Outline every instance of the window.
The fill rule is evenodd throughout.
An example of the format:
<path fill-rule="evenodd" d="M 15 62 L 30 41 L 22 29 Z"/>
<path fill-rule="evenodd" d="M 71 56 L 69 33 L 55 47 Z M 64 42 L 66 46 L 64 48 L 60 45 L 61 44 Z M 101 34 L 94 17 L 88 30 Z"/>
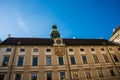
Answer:
<path fill-rule="evenodd" d="M 16 74 L 15 79 L 16 80 L 21 80 L 21 74 L 19 73 L 20 74 Z"/>
<path fill-rule="evenodd" d="M 51 52 L 51 49 L 46 49 L 46 52 Z"/>
<path fill-rule="evenodd" d="M 112 55 L 115 62 L 119 62 L 119 61 L 116 55 Z"/>
<path fill-rule="evenodd" d="M 24 58 L 23 57 L 19 57 L 18 60 L 18 64 L 16 65 L 20 66 L 23 66 L 23 60 Z"/>
<path fill-rule="evenodd" d="M 65 72 L 60 72 L 60 80 L 65 80 Z"/>
<path fill-rule="evenodd" d="M 73 52 L 73 49 L 71 48 L 70 47 L 69 52 Z"/>
<path fill-rule="evenodd" d="M 4 58 L 2 66 L 8 66 L 9 61 L 9 57 L 8 56 L 4 57 Z"/>
<path fill-rule="evenodd" d="M 38 57 L 33 57 L 32 64 L 32 66 L 37 66 L 38 64 Z"/>
<path fill-rule="evenodd" d="M 103 54 L 104 59 L 106 63 L 109 63 L 109 60 L 106 54 Z"/>
<path fill-rule="evenodd" d="M 7 48 L 6 51 L 7 52 L 11 52 L 11 48 Z"/>
<path fill-rule="evenodd" d="M 90 70 L 85 70 L 85 74 L 87 79 L 90 79 L 91 77 L 91 75 Z"/>
<path fill-rule="evenodd" d="M 52 72 L 47 72 L 46 75 L 47 80 L 52 80 Z"/>
<path fill-rule="evenodd" d="M 113 70 L 114 69 L 109 69 L 111 76 L 115 76 L 115 74 Z"/>
<path fill-rule="evenodd" d="M 20 52 L 25 52 L 25 50 L 26 49 L 22 48 L 21 47 Z"/>
<path fill-rule="evenodd" d="M 113 51 L 113 49 L 111 48 L 108 49 L 111 51 Z"/>
<path fill-rule="evenodd" d="M 87 64 L 88 63 L 87 60 L 86 56 L 84 55 L 82 55 L 83 64 Z"/>
<path fill-rule="evenodd" d="M 85 50 L 82 48 L 79 50 L 83 52 Z"/>
<path fill-rule="evenodd" d="M 1 74 L 0 72 L 0 80 L 4 80 L 5 74 Z"/>
<path fill-rule="evenodd" d="M 118 51 L 120 51 L 120 48 L 118 48 Z"/>
<path fill-rule="evenodd" d="M 99 77 L 104 77 L 102 69 L 97 69 L 97 70 Z"/>
<path fill-rule="evenodd" d="M 51 66 L 52 65 L 51 61 L 51 57 L 48 57 L 47 55 L 46 60 L 46 64 L 47 66 Z"/>
<path fill-rule="evenodd" d="M 63 57 L 61 56 L 62 57 L 58 57 L 59 63 L 59 65 L 64 65 Z"/>
<path fill-rule="evenodd" d="M 93 48 L 91 48 L 91 51 L 95 51 L 95 49 Z"/>
<path fill-rule="evenodd" d="M 31 80 L 37 80 L 37 73 L 32 73 L 31 76 Z"/>
<path fill-rule="evenodd" d="M 32 50 L 34 51 L 32 52 L 38 52 L 38 49 L 36 48 Z"/>
<path fill-rule="evenodd" d="M 93 58 L 95 63 L 99 63 L 99 61 L 97 55 L 93 55 Z"/>
<path fill-rule="evenodd" d="M 101 48 L 101 51 L 105 51 L 104 48 Z"/>
<path fill-rule="evenodd" d="M 72 56 L 70 57 L 71 63 L 72 64 L 76 64 L 74 56 Z"/>
<path fill-rule="evenodd" d="M 78 78 L 78 72 L 76 71 L 72 71 L 72 75 L 73 79 Z"/>

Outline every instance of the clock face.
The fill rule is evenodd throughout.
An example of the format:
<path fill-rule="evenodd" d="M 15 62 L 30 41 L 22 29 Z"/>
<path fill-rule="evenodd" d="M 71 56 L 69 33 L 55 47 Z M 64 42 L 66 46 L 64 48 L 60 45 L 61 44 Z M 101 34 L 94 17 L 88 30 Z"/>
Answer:
<path fill-rule="evenodd" d="M 58 44 L 61 44 L 61 40 L 56 40 L 57 45 Z"/>

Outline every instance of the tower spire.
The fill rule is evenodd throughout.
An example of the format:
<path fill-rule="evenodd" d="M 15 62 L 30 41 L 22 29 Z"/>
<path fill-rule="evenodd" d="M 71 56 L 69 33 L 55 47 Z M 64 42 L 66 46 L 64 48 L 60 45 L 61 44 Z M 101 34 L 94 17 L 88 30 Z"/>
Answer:
<path fill-rule="evenodd" d="M 60 38 L 60 34 L 58 30 L 57 31 L 57 26 L 55 25 L 52 26 L 52 32 L 51 30 L 50 36 L 52 39 L 59 38 Z"/>

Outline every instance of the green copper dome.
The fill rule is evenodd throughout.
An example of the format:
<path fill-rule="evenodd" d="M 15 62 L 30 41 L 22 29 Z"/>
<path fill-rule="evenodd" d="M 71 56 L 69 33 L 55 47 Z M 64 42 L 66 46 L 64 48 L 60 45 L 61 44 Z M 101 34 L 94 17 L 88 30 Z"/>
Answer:
<path fill-rule="evenodd" d="M 57 31 L 57 26 L 55 25 L 52 26 L 52 31 L 50 33 L 50 37 L 53 38 L 60 38 L 60 34 L 58 30 Z"/>

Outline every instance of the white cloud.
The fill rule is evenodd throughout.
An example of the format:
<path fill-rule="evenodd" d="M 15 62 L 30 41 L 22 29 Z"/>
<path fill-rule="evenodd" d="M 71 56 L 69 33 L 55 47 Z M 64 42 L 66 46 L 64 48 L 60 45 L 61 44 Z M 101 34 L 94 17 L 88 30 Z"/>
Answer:
<path fill-rule="evenodd" d="M 24 22 L 22 17 L 19 15 L 17 15 L 17 19 L 18 27 L 24 31 L 28 33 L 29 33 L 29 31 L 25 24 L 25 22 Z"/>

